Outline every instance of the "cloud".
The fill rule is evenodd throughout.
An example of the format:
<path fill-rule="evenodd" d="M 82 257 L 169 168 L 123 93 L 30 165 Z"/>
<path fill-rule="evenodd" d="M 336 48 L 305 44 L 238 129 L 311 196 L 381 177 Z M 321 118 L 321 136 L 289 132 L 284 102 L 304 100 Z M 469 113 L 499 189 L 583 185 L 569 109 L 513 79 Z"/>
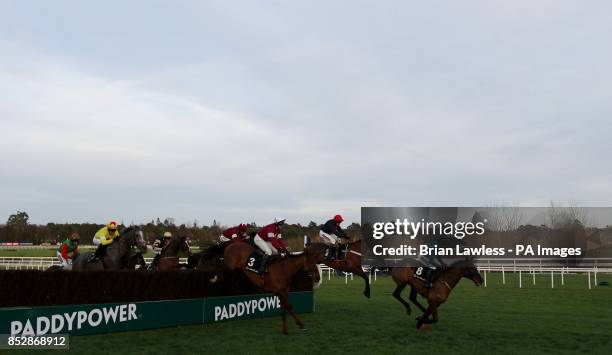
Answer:
<path fill-rule="evenodd" d="M 341 212 L 350 221 L 359 221 L 359 206 L 485 205 L 499 200 L 547 205 L 549 200 L 579 200 L 583 205 L 611 203 L 604 183 L 612 171 L 600 158 L 612 147 L 604 133 L 610 131 L 608 99 L 612 93 L 610 63 L 612 48 L 605 45 L 610 22 L 603 11 L 569 2 L 539 3 L 515 2 L 500 7 L 481 2 L 379 5 L 351 2 L 354 6 L 297 4 L 257 6 L 251 4 L 197 3 L 174 9 L 151 6 L 140 15 L 138 5 L 125 5 L 109 26 L 102 26 L 109 8 L 53 7 L 40 17 L 23 5 L 5 11 L 0 40 L 0 129 L 6 134 L 0 141 L 0 157 L 7 168 L 0 170 L 0 216 L 25 208 L 36 222 L 120 219 L 144 222 L 156 217 L 174 216 L 178 222 L 219 220 L 226 225 L 246 221 L 268 222 L 278 215 L 304 223 Z"/>

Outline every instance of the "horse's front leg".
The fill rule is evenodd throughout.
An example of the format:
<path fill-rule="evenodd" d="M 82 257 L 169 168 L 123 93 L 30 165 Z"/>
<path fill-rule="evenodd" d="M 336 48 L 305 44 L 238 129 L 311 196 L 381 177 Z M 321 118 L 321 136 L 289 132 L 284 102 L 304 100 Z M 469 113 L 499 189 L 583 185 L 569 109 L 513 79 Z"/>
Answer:
<path fill-rule="evenodd" d="M 417 329 L 422 329 L 420 328 L 424 325 L 422 324 L 428 324 L 433 322 L 428 319 L 432 312 L 434 312 L 433 307 L 434 309 L 434 305 L 430 303 L 426 310 L 423 313 L 420 317 L 417 317 Z"/>
<path fill-rule="evenodd" d="M 288 330 L 286 318 L 287 307 L 288 303 L 287 300 L 281 292 L 277 292 L 279 293 L 276 293 L 280 300 L 281 313 L 282 325 L 282 330 L 283 334 L 288 335 Z"/>
<path fill-rule="evenodd" d="M 361 265 L 357 265 L 357 266 L 349 268 L 346 268 L 363 278 L 365 282 L 365 288 L 363 292 L 363 293 L 365 297 L 370 298 L 370 285 L 369 278 L 366 274 L 361 267 Z"/>
<path fill-rule="evenodd" d="M 436 323 L 437 321 L 437 310 L 438 304 L 434 302 L 430 302 L 429 306 L 425 312 L 421 316 L 417 318 L 417 324 L 415 328 L 420 329 L 423 324 L 427 324 Z M 434 314 L 435 319 L 430 321 L 429 316 L 433 314 Z"/>
<path fill-rule="evenodd" d="M 299 329 L 305 329 L 303 322 L 302 322 L 294 311 L 292 306 L 289 302 L 288 297 L 288 291 L 286 290 L 278 293 L 278 296 L 281 302 L 281 308 L 289 312 L 290 316 L 291 315 Z M 286 322 L 284 318 L 283 317 L 285 335 L 286 334 L 287 328 Z"/>
<path fill-rule="evenodd" d="M 216 263 L 215 268 L 215 275 L 211 280 L 210 278 L 210 283 L 215 283 L 219 281 L 223 280 L 225 274 L 230 272 L 231 270 L 229 266 L 224 263 Z"/>

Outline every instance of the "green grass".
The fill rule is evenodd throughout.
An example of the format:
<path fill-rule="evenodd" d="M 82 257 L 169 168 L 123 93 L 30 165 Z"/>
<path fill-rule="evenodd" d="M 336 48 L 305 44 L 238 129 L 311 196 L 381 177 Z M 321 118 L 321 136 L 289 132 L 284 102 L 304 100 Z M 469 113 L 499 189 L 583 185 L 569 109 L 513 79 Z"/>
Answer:
<path fill-rule="evenodd" d="M 4 249 L 0 250 L 0 257 L 47 257 L 56 256 L 57 248 L 53 249 L 22 249 L 21 250 L 15 249 Z"/>
<path fill-rule="evenodd" d="M 282 335 L 280 317 L 146 331 L 72 337 L 70 343 L 71 352 L 94 354 L 113 353 L 168 354 L 205 353 L 263 354 L 278 353 L 331 354 L 350 353 L 354 354 L 445 353 L 503 353 L 558 354 L 569 353 L 610 354 L 612 343 L 612 287 L 598 287 L 588 291 L 586 276 L 573 275 L 566 277 L 566 286 L 560 286 L 560 279 L 556 280 L 556 289 L 550 289 L 550 275 L 538 275 L 536 286 L 531 285 L 531 279 L 523 279 L 523 289 L 518 289 L 518 275 L 507 274 L 507 284 L 503 286 L 499 275 L 488 274 L 488 287 L 477 288 L 465 278 L 440 310 L 440 320 L 429 333 L 415 330 L 414 311 L 412 316 L 407 316 L 402 307 L 391 295 L 394 285 L 390 278 L 381 278 L 373 284 L 371 300 L 362 296 L 363 283 L 356 279 L 345 285 L 343 278 L 327 279 L 316 292 L 316 313 L 301 315 L 308 331 L 299 331 L 291 321 L 289 336 Z M 612 280 L 611 276 L 600 275 L 600 280 Z"/>

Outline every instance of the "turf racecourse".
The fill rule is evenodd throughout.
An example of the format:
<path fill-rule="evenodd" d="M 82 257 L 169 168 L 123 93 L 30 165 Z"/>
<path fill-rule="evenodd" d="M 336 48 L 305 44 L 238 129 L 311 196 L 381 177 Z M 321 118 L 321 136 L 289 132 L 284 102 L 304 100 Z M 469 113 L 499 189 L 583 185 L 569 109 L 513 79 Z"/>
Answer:
<path fill-rule="evenodd" d="M 507 273 L 507 284 L 502 287 L 500 277 L 488 275 L 488 287 L 477 288 L 470 281 L 463 279 L 449 301 L 440 310 L 440 322 L 427 332 L 415 331 L 414 316 L 407 316 L 398 302 L 392 298 L 393 282 L 388 277 L 380 278 L 373 284 L 372 298 L 368 300 L 361 295 L 363 283 L 356 279 L 345 286 L 343 277 L 326 281 L 316 292 L 316 313 L 301 316 L 308 329 L 302 332 L 291 324 L 289 337 L 281 334 L 280 318 L 238 321 L 208 325 L 75 337 L 70 340 L 70 352 L 89 354 L 126 353 L 149 354 L 184 354 L 191 353 L 214 354 L 328 353 L 376 354 L 415 353 L 509 353 L 557 354 L 568 353 L 610 354 L 612 346 L 612 287 L 598 287 L 588 291 L 586 276 L 566 276 L 566 286 L 560 287 L 560 280 L 556 280 L 556 289 L 550 289 L 550 275 L 537 276 L 536 286 L 531 285 L 531 279 L 523 278 L 524 289 L 519 289 L 517 276 Z M 600 279 L 611 281 L 612 276 L 600 275 Z"/>

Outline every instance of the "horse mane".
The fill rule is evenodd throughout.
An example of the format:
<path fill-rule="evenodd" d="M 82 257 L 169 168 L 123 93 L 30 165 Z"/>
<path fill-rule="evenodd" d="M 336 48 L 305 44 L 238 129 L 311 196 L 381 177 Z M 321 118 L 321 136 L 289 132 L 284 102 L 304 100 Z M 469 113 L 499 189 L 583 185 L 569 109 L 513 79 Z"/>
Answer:
<path fill-rule="evenodd" d="M 453 264 L 449 266 L 452 268 L 460 268 L 471 267 L 475 267 L 474 261 L 469 259 L 465 259 L 456 262 Z"/>

